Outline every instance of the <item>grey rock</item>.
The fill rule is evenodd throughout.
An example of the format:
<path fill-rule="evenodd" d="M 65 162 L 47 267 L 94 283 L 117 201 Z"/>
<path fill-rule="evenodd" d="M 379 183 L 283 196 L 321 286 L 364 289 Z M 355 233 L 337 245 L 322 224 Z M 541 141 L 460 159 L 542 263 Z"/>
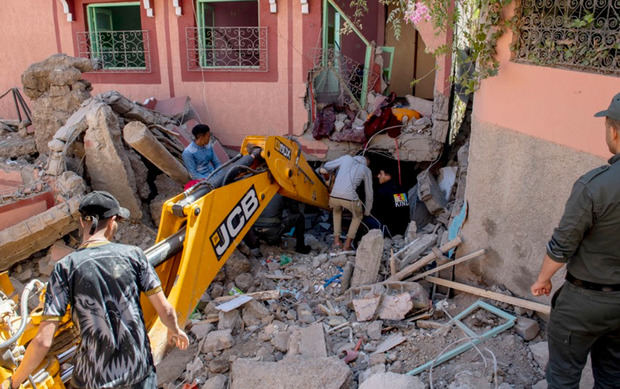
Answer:
<path fill-rule="evenodd" d="M 359 389 L 425 389 L 425 384 L 417 377 L 389 372 L 382 373 L 378 373 L 374 374 L 364 381 L 359 387 Z"/>

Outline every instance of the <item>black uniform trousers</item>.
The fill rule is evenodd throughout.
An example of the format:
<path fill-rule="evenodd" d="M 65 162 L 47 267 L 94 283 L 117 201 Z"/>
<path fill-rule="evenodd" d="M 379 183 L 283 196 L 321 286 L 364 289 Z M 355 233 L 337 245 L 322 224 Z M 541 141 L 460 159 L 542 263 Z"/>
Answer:
<path fill-rule="evenodd" d="M 582 370 L 585 365 L 588 353 L 591 353 L 592 366 L 596 389 L 620 388 L 620 291 L 607 292 L 585 289 L 572 284 L 567 281 L 556 293 L 553 298 L 551 315 L 548 327 L 549 361 L 547 366 L 546 375 L 549 389 L 578 389 Z"/>

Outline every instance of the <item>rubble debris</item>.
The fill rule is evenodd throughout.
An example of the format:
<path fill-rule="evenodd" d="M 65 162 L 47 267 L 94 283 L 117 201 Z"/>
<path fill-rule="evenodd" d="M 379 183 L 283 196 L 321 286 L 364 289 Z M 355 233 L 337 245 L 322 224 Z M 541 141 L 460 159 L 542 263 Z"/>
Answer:
<path fill-rule="evenodd" d="M 311 389 L 315 388 L 332 389 L 345 389 L 349 387 L 351 372 L 344 362 L 335 357 L 306 359 L 298 356 L 292 356 L 277 362 L 260 362 L 242 358 L 234 361 L 231 370 L 231 389 L 264 388 Z"/>
<path fill-rule="evenodd" d="M 200 387 L 203 389 L 225 389 L 226 387 L 227 380 L 226 376 L 221 374 L 217 374 L 217 375 L 211 377 Z"/>
<path fill-rule="evenodd" d="M 37 251 L 47 248 L 60 238 L 72 231 L 78 228 L 78 224 L 79 214 L 78 209 L 80 198 L 74 197 L 66 202 L 57 205 L 40 214 L 36 215 L 10 227 L 0 230 L 0 252 L 4 253 L 0 261 L 0 269 L 6 269 L 15 263 L 26 258 Z"/>
<path fill-rule="evenodd" d="M 197 344 L 190 344 L 187 350 L 181 350 L 175 348 L 170 351 L 157 366 L 156 371 L 158 388 L 173 382 L 184 374 L 183 372 L 187 365 L 189 363 L 193 360 L 198 348 Z"/>
<path fill-rule="evenodd" d="M 55 54 L 45 60 L 31 65 L 21 76 L 25 95 L 32 100 L 32 116 L 36 146 L 38 152 L 44 154 L 49 153 L 48 144 L 58 128 L 62 127 L 70 116 L 77 110 L 81 103 L 89 98 L 92 88 L 89 81 L 82 79 L 82 73 L 94 70 L 90 60 L 85 58 L 76 58 L 61 54 Z"/>
<path fill-rule="evenodd" d="M 91 180 L 91 185 L 94 190 L 106 190 L 116 197 L 121 205 L 129 209 L 132 220 L 138 220 L 142 218 L 141 202 L 137 195 L 137 189 L 133 170 L 126 154 L 122 151 L 120 126 L 117 117 L 108 105 L 100 103 L 93 105 L 90 113 L 86 117 L 88 128 L 84 137 L 84 145 L 86 153 L 86 164 Z"/>
<path fill-rule="evenodd" d="M 446 280 L 435 277 L 427 276 L 425 280 L 444 286 L 494 300 L 521 307 L 546 314 L 550 314 L 551 307 L 540 303 L 534 302 L 519 298 L 504 295 L 500 293 L 490 291 L 456 282 Z"/>
<path fill-rule="evenodd" d="M 33 155 L 37 152 L 35 140 L 31 135 L 24 138 L 16 134 L 12 135 L 9 135 L 0 140 L 0 159 L 15 159 L 21 156 Z"/>
<path fill-rule="evenodd" d="M 159 226 L 163 205 L 167 200 L 182 192 L 183 186 L 166 175 L 164 174 L 159 174 L 155 179 L 155 187 L 157 191 L 157 195 L 151 200 L 149 208 L 154 225 Z"/>
<path fill-rule="evenodd" d="M 408 277 L 418 270 L 425 266 L 431 262 L 438 258 L 437 253 L 433 251 L 425 256 L 414 263 L 405 267 L 401 270 L 395 275 L 390 277 L 389 280 L 396 281 L 402 280 Z M 442 253 L 448 252 L 449 250 L 454 248 L 458 246 L 462 241 L 460 237 L 454 239 L 439 247 L 439 251 Z"/>
<path fill-rule="evenodd" d="M 205 353 L 223 350 L 232 347 L 234 343 L 234 340 L 230 330 L 217 330 L 208 333 L 206 338 L 204 338 L 200 345 L 201 352 Z"/>
<path fill-rule="evenodd" d="M 170 177 L 179 183 L 184 184 L 190 180 L 189 174 L 181 162 L 170 154 L 164 146 L 160 143 L 142 122 L 134 121 L 127 124 L 123 130 L 123 139 L 132 147 Z"/>
<path fill-rule="evenodd" d="M 250 297 L 255 300 L 260 301 L 276 299 L 280 298 L 280 294 L 279 290 L 271 290 L 265 291 L 254 292 L 246 294 L 246 296 Z M 227 302 L 237 298 L 239 296 L 222 296 L 214 299 L 214 303 L 219 304 Z"/>
<path fill-rule="evenodd" d="M 515 327 L 515 332 L 516 332 L 527 341 L 534 339 L 538 334 L 540 329 L 539 325 L 537 321 L 529 318 L 523 317 L 518 317 Z"/>
<path fill-rule="evenodd" d="M 359 389 L 425 389 L 426 385 L 417 377 L 389 372 L 381 373 L 374 374 L 360 384 Z"/>
<path fill-rule="evenodd" d="M 444 210 L 447 204 L 445 196 L 435 178 L 428 169 L 417 175 L 418 194 L 418 198 L 424 202 L 428 210 L 431 214 L 436 215 Z"/>
<path fill-rule="evenodd" d="M 357 286 L 375 283 L 378 275 L 384 243 L 383 234 L 378 228 L 370 231 L 365 235 L 362 238 L 356 253 L 355 266 L 351 281 L 351 286 Z"/>
<path fill-rule="evenodd" d="M 372 295 L 361 298 L 353 299 L 352 304 L 355 311 L 357 320 L 360 321 L 368 321 L 372 320 L 376 317 L 376 313 L 382 299 L 383 295 Z"/>
<path fill-rule="evenodd" d="M 397 267 L 402 268 L 415 261 L 424 253 L 429 249 L 434 246 L 437 242 L 437 235 L 433 234 L 424 234 L 410 243 L 407 248 L 402 254 L 401 259 L 398 263 Z M 396 254 L 401 254 L 400 252 Z M 396 258 L 396 255 L 393 257 Z"/>
<path fill-rule="evenodd" d="M 376 350 L 372 354 L 377 354 L 386 352 L 406 341 L 408 339 L 399 333 L 391 335 L 378 345 Z"/>
<path fill-rule="evenodd" d="M 442 265 L 438 266 L 435 268 L 425 272 L 416 275 L 409 280 L 416 281 L 425 277 L 428 275 L 436 273 L 441 270 L 455 266 L 458 264 L 462 263 L 471 259 L 478 258 L 486 253 L 486 249 L 482 249 L 472 253 L 459 258 Z"/>
<path fill-rule="evenodd" d="M 298 354 L 306 358 L 323 358 L 328 356 L 324 333 L 323 325 L 320 323 L 316 323 L 304 328 L 297 327 L 292 330 L 288 343 L 288 352 L 287 356 L 296 355 Z"/>

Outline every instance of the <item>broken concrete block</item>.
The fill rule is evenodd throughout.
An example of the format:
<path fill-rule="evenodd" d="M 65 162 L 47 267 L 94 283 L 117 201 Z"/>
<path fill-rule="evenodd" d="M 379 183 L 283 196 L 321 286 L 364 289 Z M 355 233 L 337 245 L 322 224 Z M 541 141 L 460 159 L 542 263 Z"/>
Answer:
<path fill-rule="evenodd" d="M 546 379 L 544 379 L 539 381 L 531 387 L 533 388 L 531 389 L 547 389 L 548 385 Z"/>
<path fill-rule="evenodd" d="M 214 374 L 218 374 L 223 373 L 229 370 L 230 364 L 229 360 L 226 358 L 219 357 L 221 358 L 216 358 L 208 362 L 208 369 L 210 373 Z"/>
<path fill-rule="evenodd" d="M 39 273 L 45 276 L 50 276 L 56 263 L 57 262 L 53 261 L 49 255 L 48 255 L 38 260 L 38 269 Z"/>
<path fill-rule="evenodd" d="M 74 249 L 66 245 L 63 240 L 58 240 L 50 247 L 48 251 L 48 255 L 52 262 L 56 262 L 63 258 L 67 255 L 75 251 Z"/>
<path fill-rule="evenodd" d="M 378 316 L 384 320 L 403 320 L 406 315 L 414 306 L 412 299 L 409 293 L 403 293 L 396 295 L 384 295 L 378 310 Z"/>
<path fill-rule="evenodd" d="M 159 168 L 163 172 L 178 182 L 183 184 L 187 182 L 191 179 L 188 172 L 181 162 L 177 159 L 158 141 L 144 123 L 134 121 L 127 124 L 123 130 L 123 138 L 129 145 Z"/>
<path fill-rule="evenodd" d="M 534 359 L 543 370 L 547 364 L 549 357 L 548 342 L 540 342 L 529 346 L 529 347 Z"/>
<path fill-rule="evenodd" d="M 255 300 L 251 300 L 243 305 L 242 316 L 243 321 L 247 327 L 253 326 L 262 324 L 264 319 L 270 316 L 270 312 L 263 303 Z"/>
<path fill-rule="evenodd" d="M 382 299 L 382 295 L 376 295 L 372 296 L 368 296 L 363 298 L 353 299 L 352 304 L 355 311 L 357 320 L 360 321 L 367 321 L 371 320 L 375 318 L 376 312 Z"/>
<path fill-rule="evenodd" d="M 231 255 L 224 266 L 225 275 L 227 280 L 231 281 L 235 279 L 239 274 L 246 273 L 251 271 L 252 267 L 251 263 L 247 257 L 242 254 L 236 249 Z"/>
<path fill-rule="evenodd" d="M 425 170 L 417 176 L 418 184 L 418 196 L 420 200 L 424 202 L 428 210 L 432 214 L 437 214 L 443 210 L 447 203 L 443 194 L 434 176 L 430 172 L 429 170 Z"/>
<path fill-rule="evenodd" d="M 302 357 L 291 356 L 278 362 L 261 362 L 248 359 L 237 359 L 231 366 L 231 389 L 265 388 L 280 389 L 344 389 L 349 387 L 351 372 L 347 365 L 336 357 L 307 359 Z"/>
<path fill-rule="evenodd" d="M 327 351 L 323 326 L 321 323 L 315 323 L 307 327 L 298 329 L 300 336 L 300 340 L 299 344 L 301 355 L 310 358 L 318 358 L 327 357 Z"/>
<path fill-rule="evenodd" d="M 13 264 L 25 258 L 38 251 L 48 247 L 60 238 L 78 228 L 79 213 L 78 210 L 80 199 L 79 197 L 74 197 L 64 203 L 59 204 L 42 213 L 38 214 L 10 227 L 0 230 L 0 250 L 3 254 L 0 258 L 0 269 L 7 269 Z"/>
<path fill-rule="evenodd" d="M 209 378 L 201 387 L 201 389 L 224 389 L 226 388 L 227 378 L 225 375 L 219 374 Z"/>
<path fill-rule="evenodd" d="M 60 194 L 66 198 L 74 197 L 83 195 L 86 191 L 86 184 L 83 178 L 77 174 L 71 171 L 64 171 L 56 180 L 54 187 L 55 191 Z"/>
<path fill-rule="evenodd" d="M 204 338 L 208 335 L 208 333 L 212 331 L 214 327 L 211 323 L 204 321 L 200 321 L 202 322 L 193 323 L 190 331 L 198 340 L 202 340 Z"/>
<path fill-rule="evenodd" d="M 218 331 L 213 331 L 207 334 L 207 337 L 202 341 L 200 349 L 204 353 L 212 352 L 226 349 L 232 347 L 234 342 L 232 335 L 230 330 L 216 330 Z"/>
<path fill-rule="evenodd" d="M 448 120 L 433 119 L 433 125 L 431 130 L 432 134 L 432 139 L 439 142 L 445 142 L 449 131 L 450 125 L 450 121 Z"/>
<path fill-rule="evenodd" d="M 435 119 L 444 120 L 449 120 L 449 97 L 438 91 L 435 91 L 434 95 L 432 111 L 432 116 L 434 122 Z"/>
<path fill-rule="evenodd" d="M 131 120 L 137 120 L 147 124 L 158 124 L 164 126 L 170 124 L 174 124 L 173 120 L 167 116 L 155 111 L 150 110 L 140 105 L 135 103 L 123 96 L 118 91 L 109 91 L 96 96 L 100 99 L 111 106 L 114 111 L 125 118 Z"/>
<path fill-rule="evenodd" d="M 310 307 L 307 303 L 302 303 L 297 306 L 297 314 L 298 320 L 299 322 L 309 324 L 315 322 L 315 318 Z"/>
<path fill-rule="evenodd" d="M 383 252 L 383 233 L 378 229 L 372 229 L 364 236 L 363 236 L 356 252 L 355 266 L 351 282 L 351 286 L 355 287 L 355 286 L 371 284 L 376 282 Z"/>
<path fill-rule="evenodd" d="M 422 116 L 427 117 L 431 117 L 433 110 L 433 100 L 428 100 L 410 95 L 406 95 L 405 97 L 410 108 L 415 110 L 419 112 Z"/>
<path fill-rule="evenodd" d="M 280 331 L 273 334 L 270 341 L 275 349 L 281 352 L 286 352 L 289 348 L 289 342 L 292 335 L 287 331 Z"/>
<path fill-rule="evenodd" d="M 367 333 L 368 337 L 372 340 L 380 340 L 382 337 L 382 332 L 381 334 L 382 326 L 383 322 L 381 320 L 377 320 L 370 323 L 367 328 Z"/>
<path fill-rule="evenodd" d="M 22 156 L 29 155 L 33 154 L 37 152 L 35 141 L 33 137 L 22 138 L 16 135 L 11 135 L 0 141 L 0 159 L 5 159 L 16 158 Z"/>
<path fill-rule="evenodd" d="M 234 282 L 237 287 L 243 291 L 247 291 L 250 287 L 254 285 L 254 277 L 249 273 L 242 273 L 235 277 Z"/>
<path fill-rule="evenodd" d="M 186 367 L 186 365 L 192 361 L 198 350 L 196 344 L 190 344 L 187 350 L 181 350 L 177 348 L 173 348 L 163 359 L 157 366 L 156 371 L 157 373 L 158 387 L 161 387 L 166 384 L 174 381 L 183 375 L 183 372 Z"/>
<path fill-rule="evenodd" d="M 524 317 L 519 317 L 514 327 L 517 334 L 521 336 L 524 340 L 528 341 L 536 337 L 540 329 L 538 322 L 535 320 Z"/>
<path fill-rule="evenodd" d="M 417 236 L 417 227 L 416 222 L 412 220 L 413 221 L 410 221 L 407 227 L 404 235 L 405 243 L 409 243 L 415 240 Z"/>
<path fill-rule="evenodd" d="M 203 372 L 204 368 L 204 364 L 198 355 L 196 356 L 193 361 L 187 364 L 184 375 L 185 380 L 191 382 Z"/>
<path fill-rule="evenodd" d="M 231 330 L 231 332 L 236 333 L 241 328 L 242 324 L 242 320 L 239 311 L 235 309 L 229 312 L 219 311 L 218 315 L 219 317 L 217 329 L 220 330 Z"/>
<path fill-rule="evenodd" d="M 93 108 L 87 115 L 88 128 L 84 137 L 84 145 L 86 153 L 86 164 L 91 180 L 91 185 L 94 190 L 106 190 L 116 197 L 121 205 L 129 209 L 132 220 L 138 220 L 142 217 L 141 202 L 137 196 L 137 191 L 134 174 L 121 142 L 118 118 L 107 105 L 100 103 L 93 106 Z"/>
<path fill-rule="evenodd" d="M 148 176 L 149 172 L 146 166 L 139 155 L 135 152 L 131 150 L 127 150 L 127 155 L 135 177 L 137 190 L 139 195 L 142 200 L 146 200 L 149 199 L 151 192 L 150 187 L 148 181 Z"/>
<path fill-rule="evenodd" d="M 399 268 L 403 268 L 409 264 L 416 261 L 421 255 L 427 251 L 436 244 L 437 240 L 437 235 L 433 234 L 423 234 L 425 235 L 418 236 L 407 249 L 405 252 L 400 255 L 401 259 Z"/>
<path fill-rule="evenodd" d="M 359 387 L 359 389 L 425 389 L 426 385 L 417 377 L 403 374 L 398 374 L 390 372 L 383 373 L 378 373 L 371 376 L 362 383 Z"/>

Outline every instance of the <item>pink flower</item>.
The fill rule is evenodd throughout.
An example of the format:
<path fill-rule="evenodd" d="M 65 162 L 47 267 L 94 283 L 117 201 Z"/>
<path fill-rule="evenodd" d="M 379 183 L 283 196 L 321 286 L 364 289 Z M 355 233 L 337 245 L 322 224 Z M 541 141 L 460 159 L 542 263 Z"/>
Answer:
<path fill-rule="evenodd" d="M 429 21 L 431 18 L 428 7 L 423 2 L 417 2 L 409 1 L 407 8 L 404 15 L 404 18 L 407 23 L 417 24 L 423 20 Z"/>

